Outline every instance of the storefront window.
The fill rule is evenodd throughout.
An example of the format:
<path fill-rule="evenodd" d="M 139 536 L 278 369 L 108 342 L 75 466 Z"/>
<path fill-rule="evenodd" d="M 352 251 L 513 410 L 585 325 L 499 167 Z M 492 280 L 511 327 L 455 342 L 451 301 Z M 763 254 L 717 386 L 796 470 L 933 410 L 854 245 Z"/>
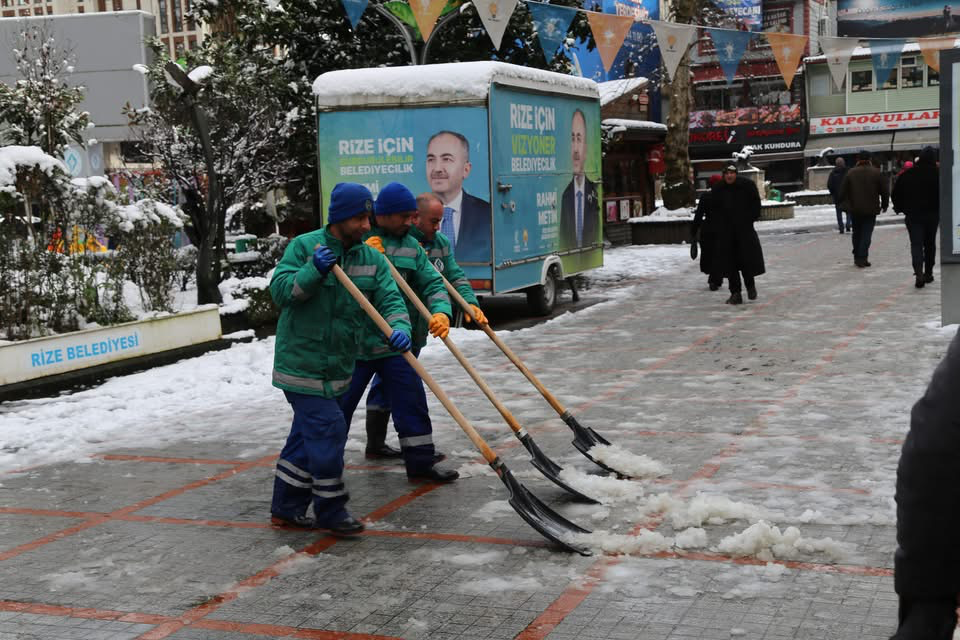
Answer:
<path fill-rule="evenodd" d="M 928 66 L 926 70 L 927 70 L 927 86 L 939 86 L 939 72 L 931 67 Z"/>
<path fill-rule="evenodd" d="M 882 90 L 896 90 L 898 87 L 898 69 L 894 67 L 890 72 L 886 80 L 883 85 L 878 89 Z"/>
<path fill-rule="evenodd" d="M 921 87 L 924 85 L 923 78 L 923 67 L 921 62 L 915 57 L 904 57 L 901 62 L 901 88 L 910 88 Z"/>
<path fill-rule="evenodd" d="M 850 75 L 850 82 L 851 92 L 856 92 L 873 91 L 873 74 L 872 70 L 863 70 L 861 71 L 852 71 Z"/>

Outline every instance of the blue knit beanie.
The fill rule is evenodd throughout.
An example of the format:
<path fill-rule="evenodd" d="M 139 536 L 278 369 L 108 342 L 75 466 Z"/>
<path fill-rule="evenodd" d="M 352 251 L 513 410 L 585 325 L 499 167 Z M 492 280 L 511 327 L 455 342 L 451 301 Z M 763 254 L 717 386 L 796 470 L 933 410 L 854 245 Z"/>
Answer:
<path fill-rule="evenodd" d="M 414 212 L 418 210 L 416 199 L 412 192 L 405 186 L 397 182 L 392 182 L 381 189 L 376 200 L 375 213 L 377 216 L 394 214 L 395 213 L 403 213 Z"/>
<path fill-rule="evenodd" d="M 363 185 L 354 183 L 339 183 L 334 186 L 331 195 L 330 204 L 328 210 L 328 224 L 341 222 L 362 213 L 372 213 L 374 208 L 372 193 Z"/>

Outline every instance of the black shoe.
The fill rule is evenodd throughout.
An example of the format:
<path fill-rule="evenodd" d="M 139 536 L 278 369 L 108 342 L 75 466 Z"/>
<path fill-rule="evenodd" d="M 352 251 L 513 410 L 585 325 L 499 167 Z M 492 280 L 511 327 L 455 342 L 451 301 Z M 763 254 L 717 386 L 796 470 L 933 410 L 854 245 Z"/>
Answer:
<path fill-rule="evenodd" d="M 731 293 L 730 297 L 726 300 L 726 304 L 736 305 L 743 304 L 743 300 L 741 292 L 734 292 L 736 293 Z"/>
<path fill-rule="evenodd" d="M 302 529 L 313 529 L 317 527 L 315 521 L 312 517 L 305 515 L 293 516 L 271 513 L 271 524 L 278 527 Z"/>
<path fill-rule="evenodd" d="M 454 470 L 440 468 L 435 465 L 425 469 L 416 471 L 407 471 L 408 480 L 415 481 L 427 481 L 441 483 L 451 482 L 456 480 L 459 476 L 458 472 Z"/>
<path fill-rule="evenodd" d="M 845 233 L 844 228 L 839 228 L 839 232 L 840 234 L 844 234 Z"/>
<path fill-rule="evenodd" d="M 757 299 L 757 295 L 758 296 L 756 287 L 748 287 L 747 290 L 747 295 L 749 300 L 753 300 Z"/>
<path fill-rule="evenodd" d="M 710 282 L 709 284 L 708 282 L 709 290 L 712 291 L 718 291 L 721 285 L 718 283 Z"/>
<path fill-rule="evenodd" d="M 372 447 L 368 446 L 365 450 L 365 457 L 368 459 L 391 459 L 400 458 L 402 454 L 401 450 L 383 443 L 382 445 Z"/>
<path fill-rule="evenodd" d="M 925 285 L 925 281 L 924 277 L 920 275 L 916 275 L 915 278 L 915 287 L 919 289 L 924 287 Z"/>
<path fill-rule="evenodd" d="M 910 605 L 895 634 L 890 640 L 948 640 L 953 637 L 953 633 L 957 623 L 956 602 L 946 601 L 916 602 Z"/>
<path fill-rule="evenodd" d="M 434 465 L 445 460 L 446 460 L 446 455 L 440 452 L 435 452 L 432 457 L 432 461 Z"/>
<path fill-rule="evenodd" d="M 871 264 L 868 260 L 864 259 L 863 261 L 863 265 L 864 267 L 868 267 L 872 266 Z"/>
<path fill-rule="evenodd" d="M 934 282 L 934 277 L 932 273 L 928 273 L 924 275 L 924 279 L 925 283 L 930 283 Z"/>
<path fill-rule="evenodd" d="M 341 536 L 350 536 L 357 535 L 363 532 L 365 528 L 364 524 L 348 514 L 346 518 L 330 526 L 318 526 L 317 528 L 329 531 L 331 534 Z"/>
<path fill-rule="evenodd" d="M 856 267 L 861 268 L 863 268 L 867 266 L 866 262 L 863 260 L 859 259 L 855 259 L 854 263 Z"/>
<path fill-rule="evenodd" d="M 851 232 L 852 232 L 852 225 L 847 225 L 846 227 L 846 231 Z"/>

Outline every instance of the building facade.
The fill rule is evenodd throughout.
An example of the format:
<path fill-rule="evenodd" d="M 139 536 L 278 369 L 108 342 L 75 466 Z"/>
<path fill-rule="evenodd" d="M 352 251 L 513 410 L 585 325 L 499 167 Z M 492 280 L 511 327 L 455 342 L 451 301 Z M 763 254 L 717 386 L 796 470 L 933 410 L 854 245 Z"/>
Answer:
<path fill-rule="evenodd" d="M 109 12 L 144 11 L 155 17 L 154 33 L 167 45 L 171 57 L 175 59 L 180 58 L 186 50 L 195 48 L 203 38 L 203 27 L 190 17 L 192 7 L 191 0 L 0 0 L 0 18 L 15 18 Z"/>
<path fill-rule="evenodd" d="M 854 52 L 841 89 L 836 87 L 824 56 L 808 58 L 805 62 L 805 80 L 807 88 L 808 126 L 809 137 L 804 153 L 811 164 L 820 156 L 831 159 L 841 155 L 851 162 L 859 150 L 873 151 L 875 162 L 886 171 L 896 173 L 906 160 L 913 160 L 924 146 L 939 146 L 939 72 L 926 64 L 917 43 L 906 44 L 896 67 L 885 81 L 876 77 L 869 49 L 859 48 Z"/>

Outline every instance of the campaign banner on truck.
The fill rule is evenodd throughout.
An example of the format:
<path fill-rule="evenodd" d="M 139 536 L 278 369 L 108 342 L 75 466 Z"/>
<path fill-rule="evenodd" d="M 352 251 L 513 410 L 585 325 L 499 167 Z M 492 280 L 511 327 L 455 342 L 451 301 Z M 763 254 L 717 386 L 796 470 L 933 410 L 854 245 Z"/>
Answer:
<path fill-rule="evenodd" d="M 535 261 L 546 254 L 559 253 L 567 274 L 602 265 L 602 202 L 600 109 L 597 100 L 542 95 L 495 86 L 490 98 L 494 179 L 498 192 L 494 197 L 495 265 Z M 520 272 L 505 268 L 497 273 L 497 290 L 511 289 Z M 515 286 L 525 284 L 519 279 Z"/>
<path fill-rule="evenodd" d="M 838 35 L 863 38 L 902 38 L 930 36 L 960 31 L 960 16 L 954 16 L 952 4 L 941 0 L 839 0 L 837 7 L 837 25 Z"/>
<path fill-rule="evenodd" d="M 321 113 L 318 118 L 320 174 L 324 213 L 329 205 L 332 188 L 339 182 L 356 182 L 366 185 L 375 197 L 386 184 L 395 181 L 406 185 L 415 195 L 430 191 L 440 198 L 453 224 L 446 232 L 453 244 L 456 258 L 471 278 L 490 278 L 489 267 L 473 269 L 470 264 L 489 264 L 491 260 L 489 145 L 486 110 L 482 107 L 394 108 Z"/>
<path fill-rule="evenodd" d="M 810 135 L 819 135 L 843 133 L 849 133 L 916 128 L 928 128 L 939 127 L 940 121 L 938 109 L 901 112 L 875 113 L 810 118 Z"/>
<path fill-rule="evenodd" d="M 776 153 L 803 150 L 803 128 L 800 104 L 786 104 L 723 110 L 708 110 L 691 112 L 689 123 L 689 140 L 691 148 L 708 153 L 727 155 L 746 146 L 751 146 L 756 153 Z"/>

